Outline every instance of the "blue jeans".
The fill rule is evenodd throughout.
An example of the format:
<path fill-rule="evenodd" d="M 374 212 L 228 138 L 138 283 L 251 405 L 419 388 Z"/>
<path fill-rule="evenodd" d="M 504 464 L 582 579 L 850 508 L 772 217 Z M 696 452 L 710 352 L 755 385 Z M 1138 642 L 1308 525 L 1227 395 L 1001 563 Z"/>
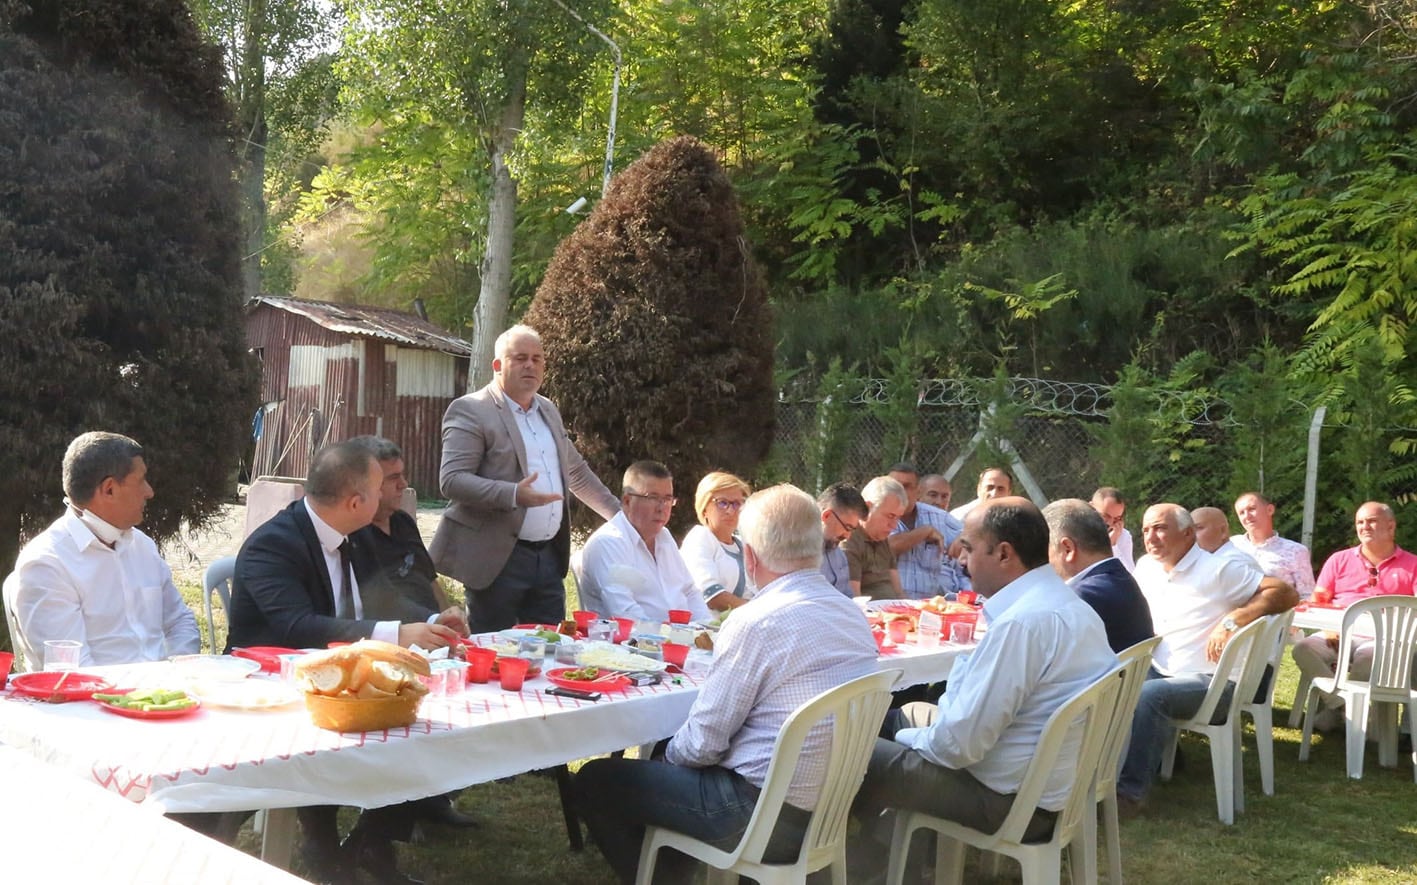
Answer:
<path fill-rule="evenodd" d="M 572 782 L 577 807 L 593 838 L 619 879 L 625 883 L 634 883 L 646 825 L 658 826 L 697 838 L 723 850 L 732 850 L 745 832 L 761 790 L 736 772 L 721 767 L 691 768 L 659 760 L 604 758 L 586 762 Z M 796 860 L 809 818 L 808 812 L 785 804 L 764 858 L 768 862 L 787 863 Z M 677 852 L 662 849 L 656 860 L 656 881 L 680 883 L 692 879 L 694 861 Z"/>
<path fill-rule="evenodd" d="M 1152 667 L 1142 688 L 1134 717 L 1129 744 L 1117 785 L 1117 794 L 1138 801 L 1147 794 L 1158 770 L 1166 741 L 1171 740 L 1172 730 L 1169 720 L 1190 718 L 1198 711 L 1212 680 L 1211 674 L 1191 674 L 1165 678 Z M 1229 698 L 1224 695 L 1218 709 L 1222 714 Z"/>

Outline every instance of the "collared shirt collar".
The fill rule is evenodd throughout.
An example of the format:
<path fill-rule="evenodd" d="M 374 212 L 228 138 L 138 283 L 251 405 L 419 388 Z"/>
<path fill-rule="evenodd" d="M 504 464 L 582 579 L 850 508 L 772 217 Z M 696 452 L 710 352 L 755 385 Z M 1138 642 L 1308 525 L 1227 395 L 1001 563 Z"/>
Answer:
<path fill-rule="evenodd" d="M 90 546 L 98 546 L 116 550 L 131 543 L 132 530 L 121 530 L 113 526 L 91 512 L 81 510 L 70 503 L 66 508 L 65 519 L 65 527 L 78 548 L 82 550 Z M 111 537 L 112 541 L 106 540 L 104 535 Z"/>
<path fill-rule="evenodd" d="M 321 545 L 324 550 L 333 553 L 337 552 L 342 543 L 346 540 L 346 536 L 342 534 L 322 520 L 311 505 L 308 496 L 303 501 L 304 506 L 311 519 Z"/>
<path fill-rule="evenodd" d="M 1203 550 L 1197 543 L 1193 543 L 1191 547 L 1168 574 L 1171 575 L 1183 574 L 1197 564 L 1201 558 L 1211 555 Z"/>
<path fill-rule="evenodd" d="M 983 606 L 986 617 L 990 622 L 996 621 L 1050 575 L 1057 578 L 1050 565 L 1045 564 L 1027 572 L 1005 586 L 985 601 Z"/>

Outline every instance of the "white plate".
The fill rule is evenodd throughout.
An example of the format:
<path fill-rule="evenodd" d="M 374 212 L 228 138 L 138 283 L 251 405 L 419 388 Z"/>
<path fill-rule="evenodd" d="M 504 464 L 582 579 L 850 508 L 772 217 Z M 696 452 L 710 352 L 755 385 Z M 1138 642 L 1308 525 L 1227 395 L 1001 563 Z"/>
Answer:
<path fill-rule="evenodd" d="M 174 657 L 170 660 L 176 667 L 181 676 L 190 680 L 206 682 L 234 682 L 239 681 L 260 670 L 261 666 L 258 661 L 226 655 L 183 655 Z"/>
<path fill-rule="evenodd" d="M 246 680 L 239 682 L 210 682 L 194 684 L 188 692 L 199 698 L 203 704 L 215 707 L 253 711 L 284 707 L 301 700 L 299 693 L 288 684 L 266 680 Z"/>
<path fill-rule="evenodd" d="M 579 666 L 590 666 L 629 671 L 648 671 L 663 672 L 668 666 L 665 662 L 652 659 L 615 645 L 602 642 L 587 642 L 584 650 L 577 654 L 576 661 Z"/>

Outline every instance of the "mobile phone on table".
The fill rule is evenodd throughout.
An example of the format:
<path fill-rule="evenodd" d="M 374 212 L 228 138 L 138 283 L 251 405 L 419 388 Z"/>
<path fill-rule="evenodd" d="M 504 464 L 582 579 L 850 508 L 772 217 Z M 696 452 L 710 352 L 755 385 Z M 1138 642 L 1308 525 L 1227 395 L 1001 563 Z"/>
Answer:
<path fill-rule="evenodd" d="M 556 696 L 593 702 L 600 700 L 602 697 L 602 692 L 586 691 L 556 687 L 545 689 L 545 694 Z"/>

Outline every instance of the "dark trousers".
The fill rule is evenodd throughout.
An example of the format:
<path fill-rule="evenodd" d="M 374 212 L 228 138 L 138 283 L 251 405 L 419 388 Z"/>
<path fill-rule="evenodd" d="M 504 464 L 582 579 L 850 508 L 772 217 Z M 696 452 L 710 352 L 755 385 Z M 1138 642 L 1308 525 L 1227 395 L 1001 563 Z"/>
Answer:
<path fill-rule="evenodd" d="M 470 632 L 481 633 L 505 629 L 519 623 L 541 623 L 555 625 L 566 617 L 564 586 L 565 572 L 551 540 L 538 545 L 518 541 L 502 571 L 488 587 L 477 591 L 467 590 Z"/>
<path fill-rule="evenodd" d="M 683 833 L 728 851 L 736 846 L 746 829 L 761 790 L 737 773 L 721 767 L 691 768 L 657 760 L 602 758 L 585 763 L 572 783 L 578 809 L 594 840 L 622 883 L 634 883 L 646 826 L 657 826 Z M 810 816 L 807 812 L 785 804 L 764 859 L 769 862 L 788 863 L 797 858 Z M 656 859 L 655 882 L 678 883 L 691 881 L 695 861 L 677 852 L 663 848 Z"/>
<path fill-rule="evenodd" d="M 869 838 L 862 848 L 867 852 L 874 852 L 890 842 L 893 824 L 891 817 L 881 818 L 881 813 L 888 808 L 916 811 L 960 823 L 985 833 L 996 832 L 1007 816 L 1014 802 L 1014 794 L 1001 794 L 984 785 L 967 772 L 935 764 L 916 751 L 884 736 L 878 740 L 852 811 L 862 822 L 864 832 Z M 892 736 L 903 727 L 926 727 L 932 723 L 938 708 L 932 704 L 915 703 L 889 712 L 883 732 Z M 1025 842 L 1043 841 L 1051 836 L 1057 813 L 1037 808 L 1025 832 Z"/>
<path fill-rule="evenodd" d="M 370 838 L 383 841 L 406 841 L 410 838 L 415 817 L 416 803 L 408 802 L 362 811 L 355 828 Z M 332 851 L 338 848 L 340 841 L 337 824 L 338 805 L 303 806 L 296 810 L 305 839 L 315 846 L 317 850 Z"/>

